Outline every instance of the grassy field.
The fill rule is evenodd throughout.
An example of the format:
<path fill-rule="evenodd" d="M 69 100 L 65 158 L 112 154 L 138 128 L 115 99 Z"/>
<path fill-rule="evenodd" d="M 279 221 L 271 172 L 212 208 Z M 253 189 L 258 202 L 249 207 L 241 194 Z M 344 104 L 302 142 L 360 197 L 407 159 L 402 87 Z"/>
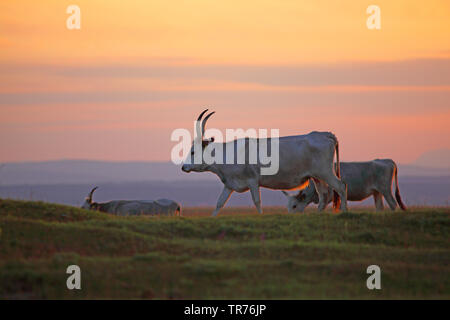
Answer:
<path fill-rule="evenodd" d="M 446 208 L 416 208 L 407 212 L 379 213 L 356 210 L 343 214 L 309 212 L 295 215 L 287 214 L 285 208 L 267 208 L 264 215 L 256 215 L 254 209 L 225 209 L 218 218 L 209 218 L 210 208 L 186 208 L 183 217 L 119 217 L 52 204 L 6 200 L 0 200 L 0 299 L 86 299 L 120 298 L 147 299 L 335 299 L 429 298 L 450 299 L 450 210 Z M 66 267 L 72 263 L 81 267 L 82 289 L 70 291 L 66 287 Z M 368 290 L 366 286 L 366 267 L 373 264 L 381 266 L 382 290 Z"/>

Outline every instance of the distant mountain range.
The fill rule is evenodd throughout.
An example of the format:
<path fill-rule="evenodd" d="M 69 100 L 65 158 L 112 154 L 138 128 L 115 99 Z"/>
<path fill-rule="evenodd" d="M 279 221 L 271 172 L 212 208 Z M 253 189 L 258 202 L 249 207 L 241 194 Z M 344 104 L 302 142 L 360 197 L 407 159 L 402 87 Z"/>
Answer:
<path fill-rule="evenodd" d="M 176 200 L 185 206 L 214 206 L 222 188 L 221 181 L 212 173 L 192 173 L 188 174 L 181 171 L 180 167 L 168 162 L 114 162 L 71 160 L 61 160 L 61 161 L 6 163 L 0 167 L 0 198 L 9 198 L 29 200 L 38 200 L 79 206 L 92 187 L 98 185 L 100 189 L 95 193 L 94 200 L 103 201 L 114 199 L 148 199 L 167 198 Z M 450 168 L 433 168 L 414 165 L 399 165 L 399 182 L 402 196 L 408 205 L 448 205 L 450 198 Z M 261 192 L 264 205 L 285 205 L 285 199 L 281 192 L 262 188 Z M 232 206 L 252 205 L 249 192 L 241 194 L 234 193 L 227 205 Z M 358 202 L 353 204 L 367 204 L 372 205 L 373 200 L 369 199 L 362 203 Z"/>
<path fill-rule="evenodd" d="M 167 198 L 177 200 L 184 206 L 215 206 L 217 200 L 222 188 L 222 184 L 218 178 L 211 175 L 216 180 L 208 181 L 154 181 L 142 182 L 98 183 L 99 188 L 94 195 L 94 201 L 108 201 L 114 199 L 128 199 L 151 200 L 162 198 Z M 12 185 L 8 186 L 0 186 L 0 198 L 8 198 L 28 200 L 34 200 L 80 206 L 89 192 L 96 183 L 85 183 L 83 184 Z M 399 178 L 400 191 L 404 202 L 408 205 L 427 205 L 448 206 L 450 202 L 450 177 L 412 177 L 404 176 Z M 261 193 L 263 206 L 286 206 L 286 200 L 281 191 L 262 188 Z M 242 193 L 233 193 L 227 206 L 253 206 L 249 191 Z M 373 199 L 369 198 L 363 202 L 350 202 L 350 205 L 368 205 L 373 206 Z"/>
<path fill-rule="evenodd" d="M 450 166 L 450 149 L 436 149 L 438 150 L 434 150 L 423 153 L 417 160 L 412 163 L 415 165 L 424 167 L 443 168 L 447 168 L 447 170 Z"/>
<path fill-rule="evenodd" d="M 0 167 L 0 185 L 4 186 L 11 185 L 37 185 L 60 184 L 92 184 L 111 183 L 134 182 L 157 181 L 212 181 L 217 179 L 214 174 L 202 173 L 192 173 L 188 174 L 181 171 L 181 167 L 169 162 L 115 162 L 80 160 L 60 160 L 58 161 L 35 162 L 5 163 Z M 399 176 L 411 176 L 434 177 L 450 176 L 450 167 L 444 168 L 437 168 L 415 165 L 403 165 L 399 164 Z M 420 160 L 419 164 L 424 161 Z"/>
<path fill-rule="evenodd" d="M 181 171 L 181 166 L 177 166 L 170 162 L 116 162 L 81 160 L 61 160 L 57 161 L 33 162 L 9 163 L 5 163 L 0 170 L 0 185 L 16 185 L 27 184 L 31 185 L 38 184 L 72 184 L 118 182 L 166 181 L 185 180 L 212 180 L 213 176 L 206 174 L 187 174 Z"/>

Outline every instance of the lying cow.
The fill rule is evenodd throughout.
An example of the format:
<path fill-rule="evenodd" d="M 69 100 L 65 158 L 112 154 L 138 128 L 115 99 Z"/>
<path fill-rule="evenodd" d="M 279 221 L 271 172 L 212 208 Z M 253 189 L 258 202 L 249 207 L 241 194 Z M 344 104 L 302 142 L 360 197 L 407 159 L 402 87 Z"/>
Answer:
<path fill-rule="evenodd" d="M 347 184 L 347 200 L 352 201 L 361 201 L 373 195 L 377 212 L 384 209 L 383 198 L 385 198 L 391 210 L 395 210 L 397 203 L 403 211 L 407 209 L 402 201 L 399 190 L 397 174 L 398 170 L 394 161 L 390 159 L 376 159 L 376 160 L 365 162 L 341 162 L 340 165 L 342 181 Z M 294 196 L 290 195 L 285 191 L 282 191 L 286 196 L 288 200 L 288 212 L 303 212 L 306 206 L 312 202 L 319 203 L 319 211 L 325 209 L 332 199 L 332 189 L 322 182 L 311 179 L 309 185 Z M 394 176 L 396 189 L 395 193 L 396 201 L 393 196 L 391 188 Z"/>
<path fill-rule="evenodd" d="M 181 215 L 181 206 L 176 201 L 165 199 L 159 199 L 154 201 L 148 200 L 117 200 L 101 203 L 93 202 L 92 198 L 94 191 L 99 187 L 94 187 L 91 191 L 82 206 L 83 209 L 94 210 L 119 215 L 177 215 L 177 216 Z"/>

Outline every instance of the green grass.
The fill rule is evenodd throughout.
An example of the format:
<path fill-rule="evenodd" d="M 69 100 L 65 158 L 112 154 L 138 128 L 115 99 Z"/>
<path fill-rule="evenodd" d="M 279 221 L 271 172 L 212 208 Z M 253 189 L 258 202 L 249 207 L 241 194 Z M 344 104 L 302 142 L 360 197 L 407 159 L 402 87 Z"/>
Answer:
<path fill-rule="evenodd" d="M 377 213 L 361 209 L 342 214 L 309 212 L 305 214 L 289 215 L 284 208 L 268 208 L 263 215 L 254 214 L 254 209 L 238 209 L 228 208 L 217 218 L 205 216 L 213 210 L 206 208 L 186 208 L 184 217 L 120 217 L 52 204 L 6 200 L 0 200 L 0 298 L 5 299 L 102 299 L 106 298 L 145 299 L 391 299 L 405 298 L 418 299 L 429 298 L 450 299 L 450 210 L 446 208 L 416 208 L 406 212 L 389 212 Z M 382 290 L 367 290 L 366 285 L 366 267 L 372 264 L 380 265 L 382 272 Z M 82 289 L 70 291 L 66 287 L 66 267 L 72 264 L 80 265 L 82 275 Z"/>

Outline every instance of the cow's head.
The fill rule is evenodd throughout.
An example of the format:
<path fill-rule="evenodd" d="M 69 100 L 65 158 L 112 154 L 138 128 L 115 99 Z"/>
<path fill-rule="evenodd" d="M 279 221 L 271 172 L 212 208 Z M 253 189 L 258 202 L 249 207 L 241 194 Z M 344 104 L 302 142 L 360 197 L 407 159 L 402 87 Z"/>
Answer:
<path fill-rule="evenodd" d="M 205 109 L 199 116 L 196 121 L 196 136 L 193 142 L 189 153 L 183 164 L 182 169 L 185 172 L 195 171 L 200 172 L 205 171 L 209 165 L 204 162 L 203 155 L 203 151 L 209 143 L 214 142 L 214 138 L 208 139 L 204 139 L 204 135 L 207 121 L 215 112 L 210 113 L 202 120 L 203 115 L 209 110 Z"/>
<path fill-rule="evenodd" d="M 318 203 L 318 197 L 314 185 L 310 184 L 307 187 L 301 190 L 295 195 L 291 195 L 287 192 L 283 190 L 282 193 L 287 197 L 288 203 L 287 207 L 289 213 L 303 212 L 306 207 L 312 202 Z"/>
<path fill-rule="evenodd" d="M 85 199 L 85 201 L 81 207 L 81 208 L 89 210 L 92 209 L 94 209 L 96 205 L 96 203 L 92 201 L 92 197 L 94 192 L 98 187 L 96 186 L 91 190 L 89 194 Z"/>

